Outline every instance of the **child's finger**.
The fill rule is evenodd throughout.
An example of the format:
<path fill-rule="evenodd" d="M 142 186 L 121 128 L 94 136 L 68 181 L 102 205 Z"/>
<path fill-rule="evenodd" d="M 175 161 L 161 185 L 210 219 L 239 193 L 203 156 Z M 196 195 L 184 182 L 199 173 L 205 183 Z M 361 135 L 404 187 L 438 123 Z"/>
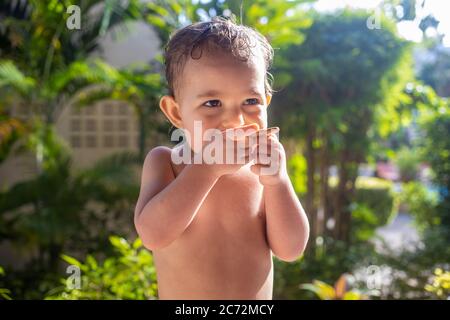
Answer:
<path fill-rule="evenodd" d="M 256 143 L 260 143 L 265 140 L 268 137 L 275 134 L 280 131 L 280 127 L 271 127 L 269 128 L 265 128 L 253 133 L 249 136 L 246 137 L 246 143 L 250 143 L 251 144 Z"/>
<path fill-rule="evenodd" d="M 247 163 L 251 161 L 251 156 L 249 152 L 246 153 L 240 156 L 238 156 L 238 159 L 240 164 L 243 163 Z"/>
<path fill-rule="evenodd" d="M 244 126 L 238 127 L 233 129 L 234 134 L 233 139 L 237 141 L 243 141 L 247 143 L 247 141 L 246 137 L 247 137 L 257 132 L 258 132 L 259 126 L 255 123 Z"/>
<path fill-rule="evenodd" d="M 252 124 L 249 124 L 237 127 L 231 128 L 226 129 L 221 131 L 221 133 L 233 132 L 236 131 L 240 130 L 244 132 L 248 130 L 253 129 L 254 131 L 258 131 L 259 129 L 259 125 L 255 123 L 250 123 Z"/>
<path fill-rule="evenodd" d="M 254 164 L 250 166 L 250 171 L 259 176 L 263 175 L 262 172 L 263 169 L 267 170 L 270 169 L 270 165 L 258 164 Z"/>

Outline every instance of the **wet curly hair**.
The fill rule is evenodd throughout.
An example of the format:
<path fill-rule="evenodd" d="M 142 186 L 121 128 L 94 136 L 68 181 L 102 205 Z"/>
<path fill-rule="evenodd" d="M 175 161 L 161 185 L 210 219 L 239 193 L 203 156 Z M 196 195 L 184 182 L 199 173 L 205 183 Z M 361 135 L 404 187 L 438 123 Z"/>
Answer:
<path fill-rule="evenodd" d="M 250 59 L 252 54 L 255 55 L 255 50 L 260 50 L 265 64 L 265 94 L 272 94 L 273 90 L 272 88 L 273 78 L 269 71 L 272 65 L 274 52 L 272 47 L 265 37 L 255 30 L 247 26 L 237 24 L 231 20 L 217 16 L 212 18 L 211 21 L 194 23 L 176 31 L 172 34 L 165 48 L 164 53 L 165 72 L 169 90 L 169 95 L 175 97 L 175 91 L 177 88 L 177 78 L 181 73 L 190 55 L 191 59 L 200 59 L 204 49 L 220 49 L 241 61 L 246 62 Z"/>

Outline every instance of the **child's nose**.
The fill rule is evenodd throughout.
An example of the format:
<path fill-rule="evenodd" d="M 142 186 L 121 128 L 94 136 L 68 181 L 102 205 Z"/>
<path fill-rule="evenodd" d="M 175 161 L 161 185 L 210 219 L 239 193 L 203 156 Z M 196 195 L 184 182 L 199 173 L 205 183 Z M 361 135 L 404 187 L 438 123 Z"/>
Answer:
<path fill-rule="evenodd" d="M 229 114 L 226 118 L 222 123 L 222 127 L 225 128 L 233 128 L 237 127 L 242 126 L 245 124 L 245 120 L 243 114 L 240 112 L 234 112 L 233 114 Z"/>

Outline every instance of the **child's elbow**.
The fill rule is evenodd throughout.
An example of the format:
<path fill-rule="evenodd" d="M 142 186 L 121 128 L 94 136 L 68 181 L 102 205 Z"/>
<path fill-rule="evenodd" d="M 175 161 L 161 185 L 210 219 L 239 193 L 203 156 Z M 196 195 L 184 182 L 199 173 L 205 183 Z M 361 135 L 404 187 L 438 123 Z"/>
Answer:
<path fill-rule="evenodd" d="M 275 254 L 278 259 L 285 262 L 294 262 L 299 259 L 303 255 L 304 251 L 304 248 L 303 250 L 291 251 L 293 252 L 277 253 Z"/>
<path fill-rule="evenodd" d="M 161 249 L 169 245 L 168 241 L 158 234 L 157 230 L 150 230 L 139 218 L 135 218 L 134 222 L 137 233 L 142 242 L 142 245 L 148 250 L 153 251 Z"/>
<path fill-rule="evenodd" d="M 306 248 L 308 239 L 309 237 L 309 230 L 305 236 L 298 239 L 298 242 L 289 247 L 282 251 L 274 252 L 277 258 L 285 262 L 293 262 L 297 260 L 302 257 Z"/>

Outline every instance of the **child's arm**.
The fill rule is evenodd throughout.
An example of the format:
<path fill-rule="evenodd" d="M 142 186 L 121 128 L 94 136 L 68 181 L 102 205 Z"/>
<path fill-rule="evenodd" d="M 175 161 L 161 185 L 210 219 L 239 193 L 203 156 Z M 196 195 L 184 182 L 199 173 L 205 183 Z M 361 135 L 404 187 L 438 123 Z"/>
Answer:
<path fill-rule="evenodd" d="M 309 225 L 307 217 L 297 196 L 291 182 L 287 172 L 286 159 L 286 154 L 283 146 L 276 135 L 269 133 L 267 142 L 260 141 L 256 150 L 256 154 L 269 156 L 270 165 L 263 164 L 261 159 L 258 157 L 255 163 L 251 168 L 252 172 L 259 175 L 260 182 L 264 185 L 264 196 L 266 227 L 266 232 L 269 245 L 275 256 L 285 261 L 293 261 L 299 257 L 304 251 L 309 237 Z M 263 174 L 263 169 L 272 169 Z M 260 149 L 266 142 L 268 147 Z"/>
<path fill-rule="evenodd" d="M 168 147 L 157 147 L 151 150 L 144 161 L 140 195 L 135 210 L 135 216 L 134 220 L 136 229 L 145 247 L 150 250 L 160 249 L 167 246 L 180 236 L 189 225 L 195 216 L 210 191 L 216 182 L 218 177 L 205 169 L 203 165 L 195 164 L 188 164 L 174 180 L 170 163 L 171 151 Z"/>
<path fill-rule="evenodd" d="M 309 223 L 306 215 L 291 183 L 289 177 L 285 182 L 272 186 L 264 186 L 264 193 L 266 225 L 267 238 L 272 251 L 276 256 L 282 260 L 290 262 L 296 260 L 303 252 L 306 246 L 309 236 Z"/>

